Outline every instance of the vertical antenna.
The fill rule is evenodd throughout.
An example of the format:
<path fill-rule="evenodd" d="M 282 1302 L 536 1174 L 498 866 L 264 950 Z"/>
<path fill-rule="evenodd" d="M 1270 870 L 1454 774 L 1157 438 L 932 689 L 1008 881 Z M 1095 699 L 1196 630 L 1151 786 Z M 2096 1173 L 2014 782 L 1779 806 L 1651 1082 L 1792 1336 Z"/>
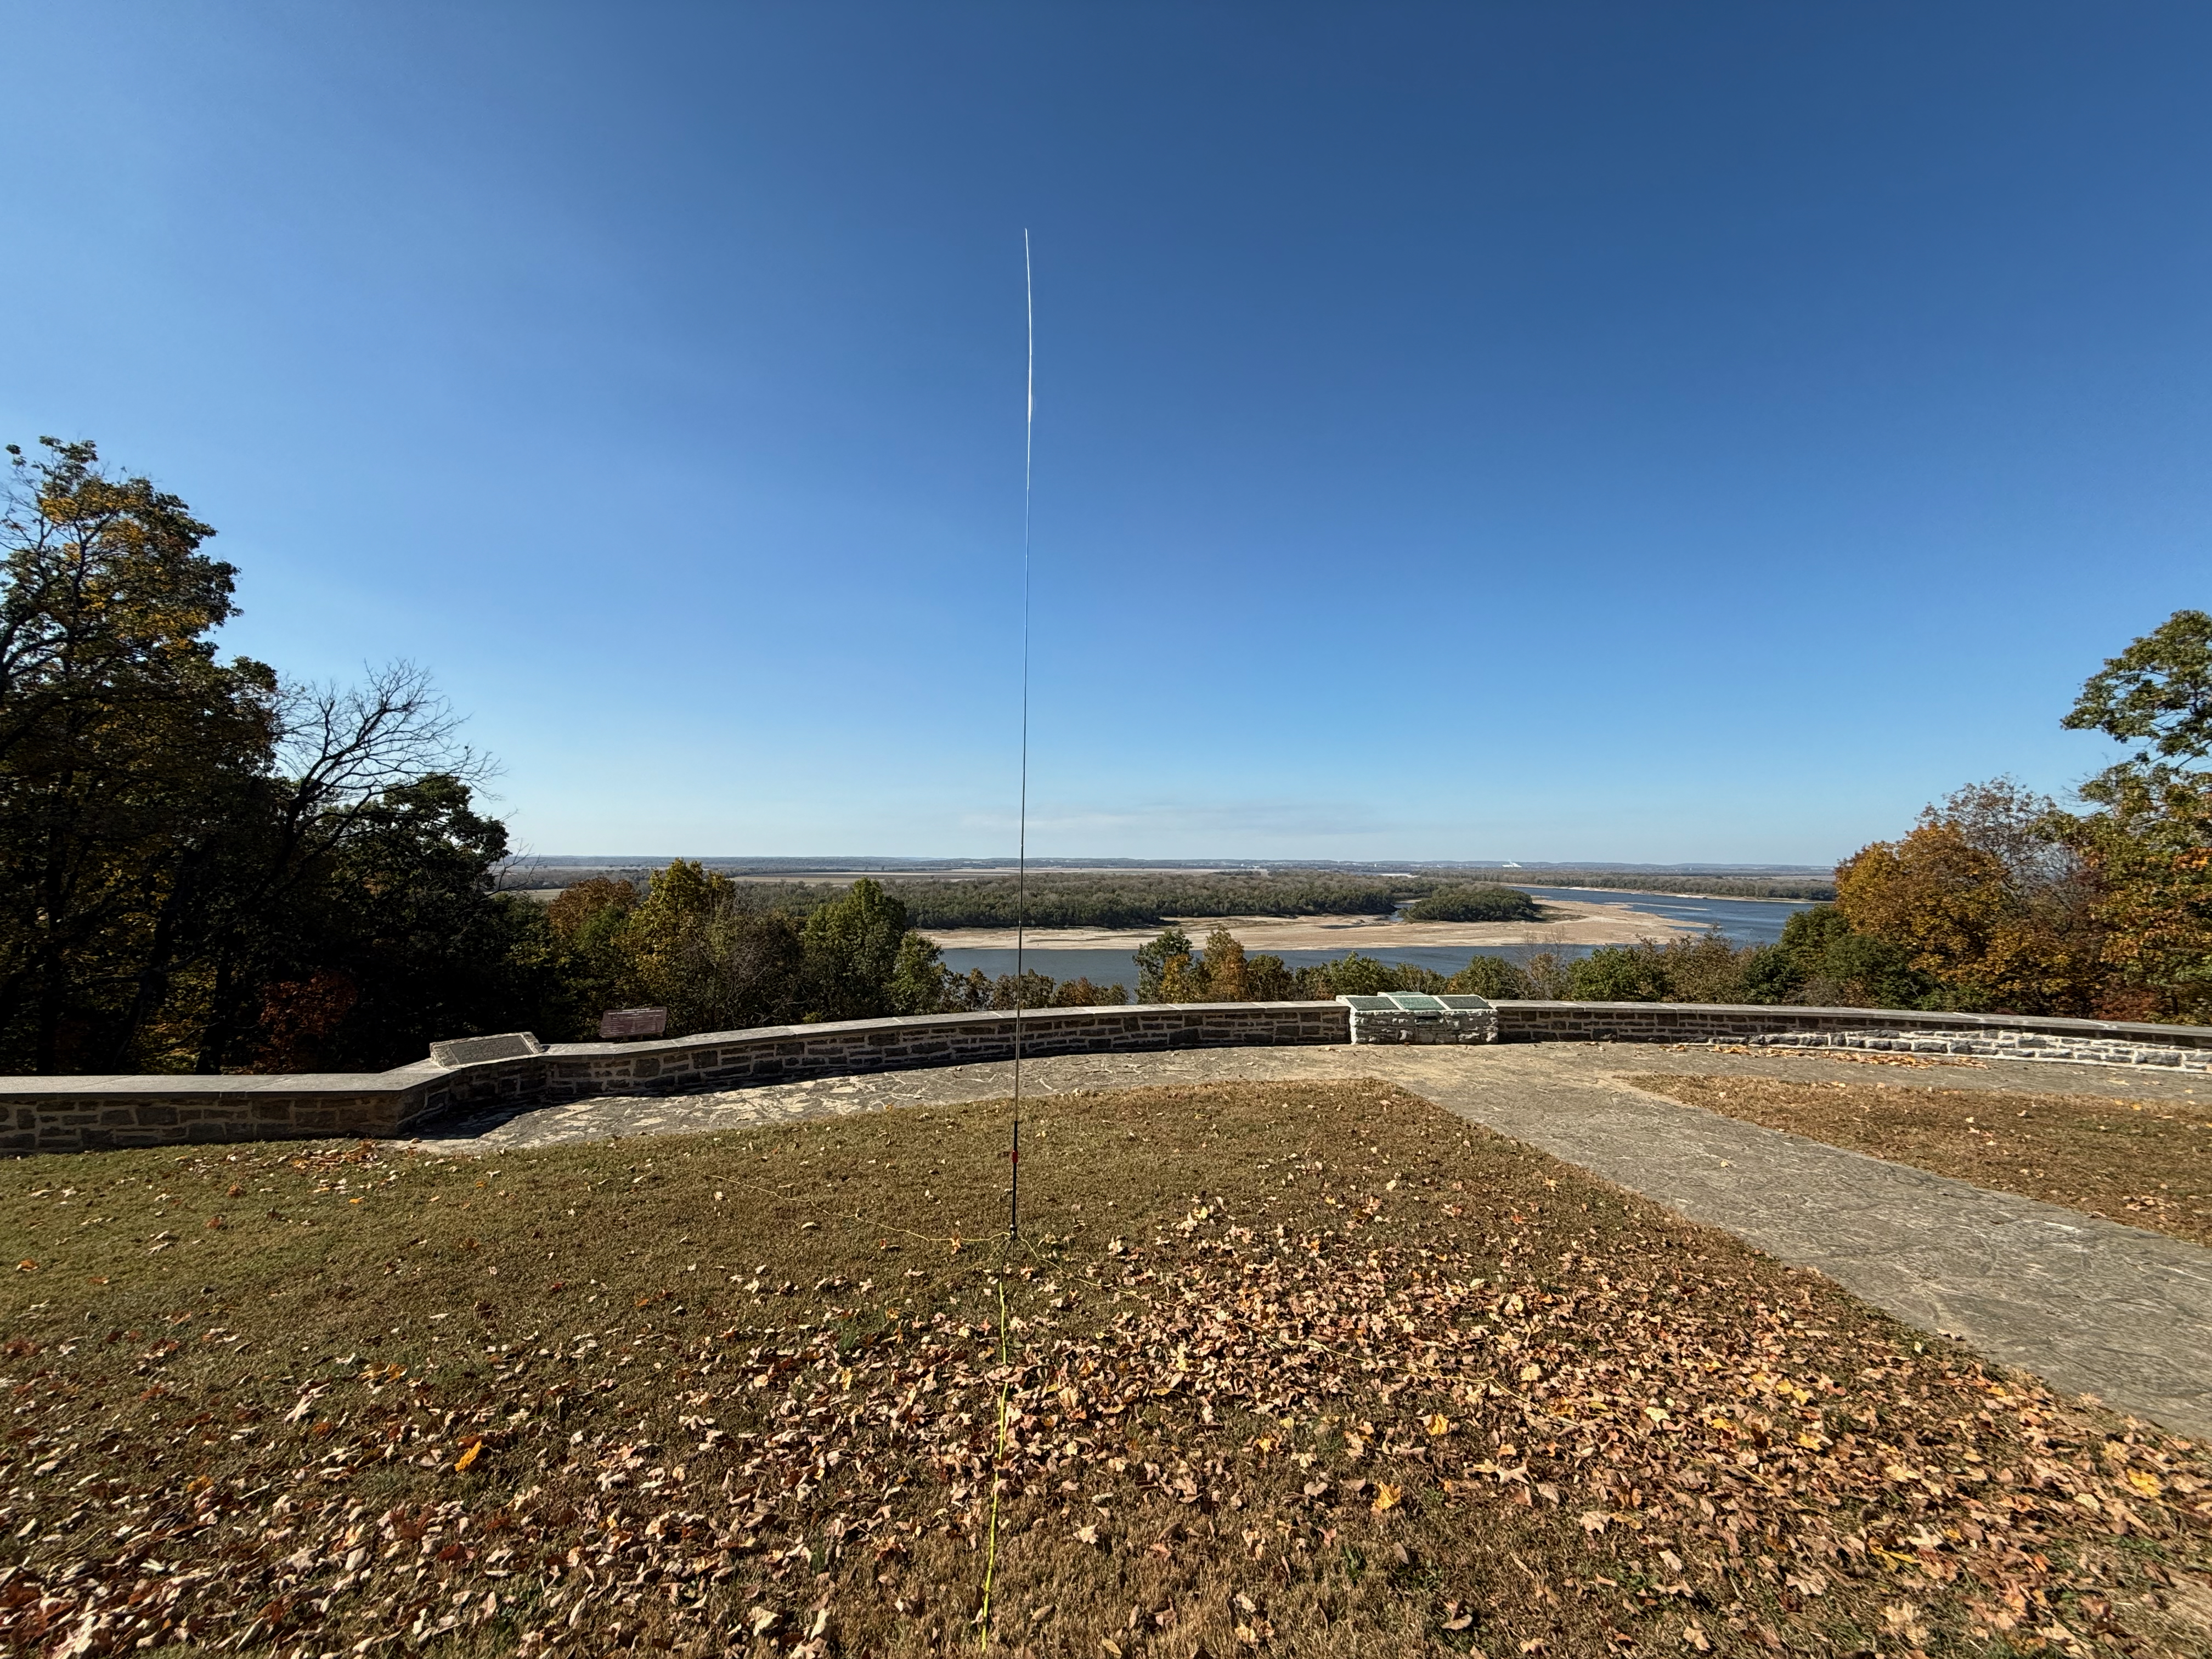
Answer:
<path fill-rule="evenodd" d="M 1026 811 L 1029 708 L 1030 480 L 1034 418 L 1034 308 L 1029 232 L 1024 229 L 1025 303 L 1027 317 L 1028 358 L 1025 409 L 1019 796 L 1018 850 L 1016 994 L 1013 1030 L 1013 1111 L 1008 1242 L 1018 1240 L 1018 1178 L 1025 929 Z M 980 1649 L 988 1652 L 992 1635 L 991 1610 L 999 1530 L 1000 1476 L 1006 1454 L 1012 1372 L 1006 1370 L 1010 1351 L 1003 1263 L 998 1282 L 1001 1386 L 998 1408 L 998 1429 L 981 1603 L 976 1616 Z"/>
<path fill-rule="evenodd" d="M 1026 999 L 1025 951 L 1026 805 L 1029 721 L 1031 487 L 1034 416 L 1034 297 L 1030 235 L 1025 227 L 1024 235 L 1027 365 L 1025 384 L 1024 503 L 1023 532 L 1019 792 L 1018 823 L 1018 872 L 1016 980 L 1013 1046 L 1013 1113 L 1011 1170 L 1009 1238 L 1018 1238 L 1019 1148 L 1022 1097 L 1022 1018 Z"/>

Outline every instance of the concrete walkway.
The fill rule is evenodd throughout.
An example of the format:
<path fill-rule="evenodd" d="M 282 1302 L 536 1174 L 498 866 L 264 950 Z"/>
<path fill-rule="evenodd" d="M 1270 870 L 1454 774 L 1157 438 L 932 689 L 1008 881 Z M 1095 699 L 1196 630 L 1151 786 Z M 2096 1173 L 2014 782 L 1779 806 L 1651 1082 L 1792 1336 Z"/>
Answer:
<path fill-rule="evenodd" d="M 1247 1048 L 1058 1057 L 1027 1063 L 1024 1088 L 1040 1094 L 1164 1084 L 1278 1079 L 1379 1078 L 1740 1237 L 1784 1261 L 1817 1268 L 1863 1300 L 1918 1328 L 1956 1337 L 1985 1356 L 2192 1436 L 2212 1437 L 2212 1249 L 1686 1107 L 1621 1082 L 1630 1074 L 1744 1074 L 1933 1087 L 2196 1100 L 2212 1091 L 2205 1081 L 2098 1067 L 2020 1063 L 1920 1070 L 1853 1064 L 1816 1055 L 1591 1044 L 1526 1044 L 1483 1048 Z M 453 1122 L 439 1139 L 487 1152 L 621 1135 L 723 1130 L 842 1113 L 1004 1097 L 1011 1090 L 1011 1066 L 991 1064 L 667 1097 L 610 1097 Z"/>

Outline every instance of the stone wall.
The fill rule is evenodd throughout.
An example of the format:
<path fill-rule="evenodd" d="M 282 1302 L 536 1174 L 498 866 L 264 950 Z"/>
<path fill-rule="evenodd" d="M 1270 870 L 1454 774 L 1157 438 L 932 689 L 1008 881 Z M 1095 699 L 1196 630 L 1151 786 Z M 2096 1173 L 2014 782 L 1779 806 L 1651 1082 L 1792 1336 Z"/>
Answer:
<path fill-rule="evenodd" d="M 0 1152 L 57 1152 L 176 1144 L 405 1134 L 450 1113 L 501 1103 L 545 1103 L 609 1094 L 662 1093 L 1010 1059 L 1015 1026 L 1009 1014 L 983 1013 L 799 1025 L 643 1042 L 548 1045 L 543 1053 L 447 1067 L 427 1061 L 377 1074 L 0 1078 Z M 1499 1040 L 1718 1042 L 1780 1047 L 1835 1047 L 2212 1070 L 2212 1028 L 1850 1009 L 1500 1001 Z M 1340 1003 L 1294 1002 L 1037 1010 L 1023 1018 L 1024 1053 L 1033 1056 L 1204 1047 L 1340 1044 L 1349 1041 L 1348 1010 Z"/>
<path fill-rule="evenodd" d="M 245 1077 L 62 1077 L 0 1079 L 0 1152 L 52 1152 L 175 1144 L 404 1133 L 451 1112 L 504 1103 L 547 1103 L 600 1095 L 661 1093 L 1011 1059 L 1015 1024 L 1010 1014 L 988 1012 L 806 1024 L 664 1040 L 548 1045 L 542 1054 L 443 1068 L 428 1061 L 382 1073 Z M 1344 1043 L 1349 1040 L 1348 1011 L 1338 1003 L 1169 1005 L 1030 1011 L 1021 1021 L 1024 1054 L 1032 1055 L 1205 1047 Z"/>
<path fill-rule="evenodd" d="M 2083 1063 L 2154 1066 L 2188 1071 L 2212 1071 L 2212 1028 L 2063 1018 L 1839 1008 L 1802 1008 L 1757 1006 L 1500 1001 L 1500 1041 L 1718 1042 L 1782 1048 L 1836 1048 Z"/>

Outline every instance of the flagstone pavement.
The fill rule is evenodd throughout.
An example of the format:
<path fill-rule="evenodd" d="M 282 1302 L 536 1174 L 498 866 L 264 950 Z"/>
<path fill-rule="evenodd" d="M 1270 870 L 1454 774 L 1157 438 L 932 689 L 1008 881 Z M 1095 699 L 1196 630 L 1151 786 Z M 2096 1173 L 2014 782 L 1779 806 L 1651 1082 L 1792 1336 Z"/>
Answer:
<path fill-rule="evenodd" d="M 1752 1074 L 1921 1086 L 2108 1095 L 2131 1101 L 2212 1097 L 2212 1079 L 2112 1067 L 2014 1062 L 1923 1070 L 1880 1067 L 1814 1055 L 1631 1045 L 1548 1043 L 1471 1048 L 1338 1047 L 1212 1049 L 1051 1057 L 1024 1063 L 1024 1091 L 1040 1095 L 1179 1083 L 1377 1077 L 1741 1238 L 1781 1261 L 1820 1270 L 1863 1300 L 1919 1328 L 1955 1337 L 1986 1357 L 2191 1436 L 2212 1437 L 2212 1249 L 1733 1120 L 1657 1097 L 1621 1080 L 1637 1073 Z M 1001 1062 L 668 1097 L 612 1097 L 454 1119 L 433 1132 L 441 1149 L 489 1154 L 587 1139 L 725 1130 L 845 1114 L 1003 1098 L 1011 1093 L 1012 1066 Z"/>

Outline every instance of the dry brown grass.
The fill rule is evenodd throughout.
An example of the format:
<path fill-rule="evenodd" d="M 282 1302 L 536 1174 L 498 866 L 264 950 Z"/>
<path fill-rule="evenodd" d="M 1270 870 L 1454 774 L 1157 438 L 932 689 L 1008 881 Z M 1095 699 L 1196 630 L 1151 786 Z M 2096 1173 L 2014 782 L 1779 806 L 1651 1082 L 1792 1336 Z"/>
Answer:
<path fill-rule="evenodd" d="M 1638 1076 L 1623 1081 L 1692 1105 L 1968 1182 L 2212 1246 L 2212 1106 L 2084 1094 L 2057 1096 L 1878 1083 L 1812 1082 L 1747 1077 Z"/>
<path fill-rule="evenodd" d="M 0 1634 L 28 1651 L 251 1646 L 279 1652 L 973 1652 L 999 1489 L 989 1650 L 1085 1656 L 1402 1653 L 2203 1651 L 2212 1637 L 2212 1468 L 2185 1442 L 2063 1401 L 1869 1313 L 1832 1288 L 1381 1084 L 1220 1085 L 1057 1097 L 1035 1105 L 1022 1165 L 1029 1233 L 1018 1249 L 982 1243 L 1004 1215 L 1004 1107 L 908 1111 L 748 1134 L 567 1147 L 487 1163 L 380 1146 L 89 1155 L 0 1165 L 0 1221 L 30 1242 L 3 1313 L 10 1403 Z"/>

